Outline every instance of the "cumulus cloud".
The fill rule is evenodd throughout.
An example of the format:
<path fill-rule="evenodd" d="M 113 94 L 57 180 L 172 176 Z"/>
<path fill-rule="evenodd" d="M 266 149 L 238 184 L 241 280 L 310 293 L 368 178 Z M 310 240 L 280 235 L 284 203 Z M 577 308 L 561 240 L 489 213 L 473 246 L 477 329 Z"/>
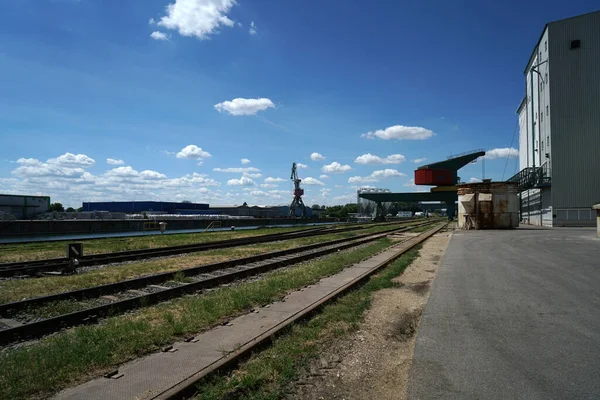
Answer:
<path fill-rule="evenodd" d="M 73 154 L 68 152 L 58 157 L 48 159 L 45 163 L 35 158 L 19 158 L 16 163 L 20 165 L 12 173 L 17 176 L 24 178 L 49 177 L 80 178 L 86 173 L 84 168 L 89 168 L 95 164 L 95 160 L 84 154 Z"/>
<path fill-rule="evenodd" d="M 277 184 L 265 183 L 264 183 L 260 185 L 261 187 L 266 188 L 276 188 L 277 186 Z"/>
<path fill-rule="evenodd" d="M 414 163 L 421 163 L 428 160 L 426 159 L 428 158 L 418 158 L 411 161 Z"/>
<path fill-rule="evenodd" d="M 249 34 L 252 35 L 256 35 L 257 33 L 256 25 L 254 21 L 251 21 L 249 29 Z"/>
<path fill-rule="evenodd" d="M 360 164 L 398 164 L 402 163 L 406 161 L 406 159 L 403 155 L 399 154 L 393 154 L 388 156 L 384 158 L 368 153 L 360 156 L 356 158 L 354 162 Z"/>
<path fill-rule="evenodd" d="M 24 158 L 17 160 L 18 166 L 11 173 L 19 179 L 0 179 L 0 188 L 9 193 L 36 193 L 51 196 L 52 200 L 78 208 L 82 201 L 101 201 L 109 198 L 116 201 L 137 200 L 154 200 L 177 201 L 186 200 L 213 202 L 223 198 L 218 189 L 208 190 L 209 187 L 218 188 L 221 184 L 206 175 L 195 173 L 169 179 L 165 174 L 151 170 L 136 171 L 132 166 L 118 166 L 96 176 L 85 170 L 92 165 L 87 157 L 63 155 L 44 162 L 33 158 Z"/>
<path fill-rule="evenodd" d="M 167 41 L 168 39 L 168 35 L 162 32 L 158 31 L 155 31 L 150 34 L 151 39 L 162 41 Z"/>
<path fill-rule="evenodd" d="M 307 177 L 307 178 L 302 179 L 302 181 L 305 185 L 310 186 L 315 185 L 322 186 L 326 185 L 324 183 L 316 179 L 311 177 Z"/>
<path fill-rule="evenodd" d="M 323 175 L 320 175 L 320 179 L 328 179 L 329 177 L 329 176 L 325 174 L 321 174 Z"/>
<path fill-rule="evenodd" d="M 410 180 L 404 183 L 403 186 L 408 187 L 413 187 L 417 186 L 414 181 L 414 179 L 410 179 Z"/>
<path fill-rule="evenodd" d="M 375 182 L 379 181 L 383 179 L 395 177 L 402 177 L 407 175 L 394 169 L 385 169 L 381 170 L 374 171 L 371 175 L 362 177 L 358 176 L 351 177 L 348 179 L 348 183 L 362 183 Z"/>
<path fill-rule="evenodd" d="M 317 161 L 324 160 L 325 158 L 324 156 L 319 153 L 315 152 L 313 152 L 310 157 L 312 159 L 310 160 Z"/>
<path fill-rule="evenodd" d="M 168 29 L 177 30 L 181 36 L 195 37 L 201 40 L 207 39 L 214 34 L 222 27 L 234 27 L 234 21 L 227 16 L 231 9 L 236 4 L 236 0 L 175 0 L 174 3 L 167 5 L 166 10 L 166 15 L 161 18 L 158 24 Z"/>
<path fill-rule="evenodd" d="M 206 151 L 199 147 L 195 145 L 188 145 L 178 152 L 176 156 L 178 158 L 192 159 L 201 160 L 201 159 L 211 157 L 212 155 Z"/>
<path fill-rule="evenodd" d="M 297 163 L 296 165 L 298 169 L 304 169 L 308 168 L 308 165 L 300 163 Z"/>
<path fill-rule="evenodd" d="M 125 163 L 123 160 L 119 159 L 117 159 L 107 158 L 106 161 L 107 164 L 112 165 L 124 165 Z"/>
<path fill-rule="evenodd" d="M 273 102 L 268 98 L 236 98 L 230 101 L 225 101 L 214 105 L 215 109 L 220 112 L 226 112 L 233 116 L 254 115 L 269 108 L 274 108 L 275 106 Z"/>
<path fill-rule="evenodd" d="M 231 167 L 229 168 L 215 168 L 212 170 L 216 172 L 233 173 L 251 173 L 260 172 L 260 169 L 253 167 Z"/>
<path fill-rule="evenodd" d="M 246 158 L 243 158 L 239 161 L 241 161 L 241 163 L 245 165 L 246 164 L 252 163 L 251 162 L 250 160 Z"/>
<path fill-rule="evenodd" d="M 262 176 L 262 174 L 260 173 L 255 173 L 243 172 L 242 176 L 253 178 L 261 178 Z"/>
<path fill-rule="evenodd" d="M 332 162 L 331 164 L 323 166 L 322 171 L 326 173 L 343 173 L 348 171 L 352 169 L 349 165 L 343 165 L 337 162 Z"/>
<path fill-rule="evenodd" d="M 68 152 L 56 158 L 47 159 L 47 163 L 52 164 L 68 167 L 78 167 L 85 168 L 93 166 L 95 164 L 95 160 L 91 158 L 84 154 L 73 154 Z"/>
<path fill-rule="evenodd" d="M 478 183 L 482 182 L 482 180 L 474 177 L 471 177 L 468 181 L 468 183 Z"/>
<path fill-rule="evenodd" d="M 496 148 L 486 151 L 486 155 L 483 157 L 489 160 L 509 157 L 510 158 L 514 158 L 518 157 L 519 153 L 517 149 L 513 148 Z"/>
<path fill-rule="evenodd" d="M 245 176 L 243 176 L 239 179 L 231 179 L 227 181 L 227 185 L 234 186 L 252 186 L 254 185 L 254 181 L 250 178 Z"/>
<path fill-rule="evenodd" d="M 391 126 L 384 129 L 362 134 L 361 137 L 369 139 L 373 139 L 377 138 L 385 140 L 423 140 L 431 137 L 435 135 L 433 131 L 422 127 L 415 127 L 399 125 Z"/>
<path fill-rule="evenodd" d="M 271 183 L 269 184 L 277 183 L 285 181 L 286 180 L 278 177 L 276 178 L 271 177 L 267 177 L 264 181 L 266 183 Z"/>

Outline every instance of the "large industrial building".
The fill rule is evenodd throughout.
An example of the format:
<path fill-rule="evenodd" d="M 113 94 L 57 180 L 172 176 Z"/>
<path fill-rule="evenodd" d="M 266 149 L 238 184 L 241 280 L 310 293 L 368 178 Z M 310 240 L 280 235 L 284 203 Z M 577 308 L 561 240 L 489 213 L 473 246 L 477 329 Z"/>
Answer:
<path fill-rule="evenodd" d="M 7 219 L 11 218 L 22 219 L 27 219 L 35 217 L 38 214 L 46 212 L 50 207 L 50 197 L 46 196 L 13 195 L 7 194 L 0 194 L 0 219 Z"/>
<path fill-rule="evenodd" d="M 519 183 L 521 202 L 521 217 L 525 223 L 547 226 L 586 226 L 595 224 L 595 215 L 590 207 L 600 202 L 600 11 L 548 23 L 544 28 L 524 71 L 526 84 L 525 95 L 517 111 L 520 125 L 519 150 L 520 172 L 510 179 Z"/>

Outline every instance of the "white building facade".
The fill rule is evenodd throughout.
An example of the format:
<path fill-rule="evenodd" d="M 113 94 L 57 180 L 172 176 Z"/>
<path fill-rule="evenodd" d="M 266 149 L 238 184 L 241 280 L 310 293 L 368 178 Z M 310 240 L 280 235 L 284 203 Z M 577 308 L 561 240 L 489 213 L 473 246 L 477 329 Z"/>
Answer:
<path fill-rule="evenodd" d="M 519 156 L 520 172 L 517 178 L 520 182 L 521 212 L 523 222 L 542 226 L 583 226 L 595 224 L 595 217 L 591 205 L 600 202 L 600 11 L 549 23 L 545 27 L 525 69 L 526 94 L 518 109 L 520 133 L 519 140 Z"/>

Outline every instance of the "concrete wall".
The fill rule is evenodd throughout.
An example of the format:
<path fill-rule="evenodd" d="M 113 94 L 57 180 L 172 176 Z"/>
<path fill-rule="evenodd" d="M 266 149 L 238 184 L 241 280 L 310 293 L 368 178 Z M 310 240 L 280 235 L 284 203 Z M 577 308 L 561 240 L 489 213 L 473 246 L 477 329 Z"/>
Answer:
<path fill-rule="evenodd" d="M 14 237 L 44 235 L 77 234 L 124 232 L 135 232 L 144 231 L 144 223 L 153 222 L 148 220 L 50 220 L 46 221 L 40 220 L 32 221 L 0 221 L 0 237 Z M 330 222 L 334 220 L 321 218 L 322 219 L 258 219 L 236 220 L 222 220 L 222 227 L 236 226 L 237 227 L 282 225 L 286 224 L 294 225 L 318 222 Z M 212 221 L 208 220 L 167 220 L 167 230 L 196 229 L 206 228 Z"/>

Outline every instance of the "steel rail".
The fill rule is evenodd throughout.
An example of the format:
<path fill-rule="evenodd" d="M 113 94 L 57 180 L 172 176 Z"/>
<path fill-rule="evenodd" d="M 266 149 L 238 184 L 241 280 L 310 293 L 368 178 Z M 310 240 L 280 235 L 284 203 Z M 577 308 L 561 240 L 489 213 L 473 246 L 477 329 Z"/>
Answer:
<path fill-rule="evenodd" d="M 195 244 L 181 245 L 149 249 L 143 249 L 109 253 L 104 253 L 84 256 L 79 259 L 79 266 L 88 266 L 137 260 L 158 257 L 205 251 L 253 244 L 273 242 L 288 239 L 302 238 L 330 234 L 334 234 L 365 229 L 388 224 L 378 224 L 374 225 L 351 227 L 336 229 L 319 228 L 276 234 L 272 234 Z M 30 261 L 0 264 L 0 277 L 9 277 L 21 274 L 30 275 L 48 271 L 54 271 L 69 268 L 70 260 L 66 258 L 57 258 L 55 259 L 34 260 Z"/>
<path fill-rule="evenodd" d="M 374 234 L 366 234 L 356 237 L 339 239 L 298 248 L 274 252 L 242 259 L 184 269 L 180 271 L 187 276 L 197 275 L 242 264 L 272 259 L 271 262 L 182 285 L 78 311 L 14 327 L 0 331 L 0 345 L 4 345 L 29 338 L 37 338 L 60 330 L 66 327 L 96 322 L 99 318 L 115 315 L 130 310 L 151 305 L 190 293 L 272 270 L 278 268 L 318 257 L 345 249 L 374 241 L 391 233 L 410 230 L 414 227 L 394 228 Z M 120 290 L 136 287 L 142 287 L 172 279 L 176 272 L 169 272 L 76 291 L 26 300 L 2 305 L 2 311 L 18 309 L 24 309 L 53 301 L 75 297 L 80 299 L 85 298 L 96 297 L 101 293 L 105 293 L 101 290 L 112 286 L 113 294 L 116 287 Z M 295 253 L 301 253 L 284 259 L 280 258 Z M 433 224 L 437 222 L 425 222 L 419 226 Z M 89 297 L 82 297 L 87 293 Z"/>
<path fill-rule="evenodd" d="M 351 281 L 347 282 L 339 288 L 327 294 L 320 299 L 296 313 L 281 323 L 259 334 L 252 340 L 242 345 L 233 352 L 224 356 L 216 362 L 183 380 L 161 393 L 151 396 L 156 400 L 178 400 L 193 397 L 197 390 L 197 385 L 201 380 L 218 371 L 223 370 L 235 365 L 249 354 L 265 345 L 284 332 L 290 326 L 299 321 L 305 320 L 319 311 L 322 307 L 364 283 L 375 273 L 390 264 L 404 254 L 425 241 L 449 225 L 445 223 L 406 241 L 408 246 L 365 272 L 360 276 Z"/>

